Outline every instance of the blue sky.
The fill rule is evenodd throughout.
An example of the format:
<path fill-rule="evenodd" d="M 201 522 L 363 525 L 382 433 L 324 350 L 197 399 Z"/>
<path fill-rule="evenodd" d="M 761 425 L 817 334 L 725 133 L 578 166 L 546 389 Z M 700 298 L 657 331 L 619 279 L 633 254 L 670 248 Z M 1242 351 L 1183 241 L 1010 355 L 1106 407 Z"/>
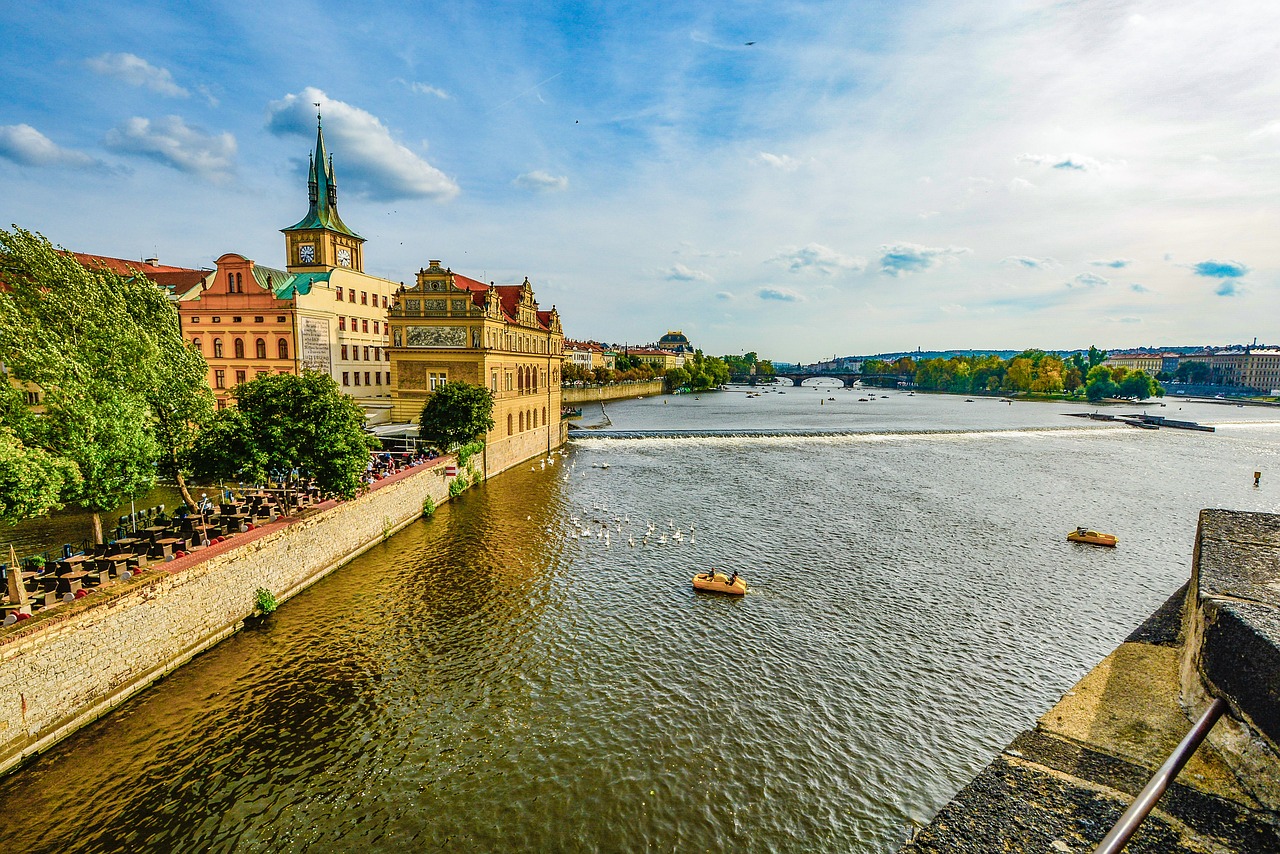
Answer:
<path fill-rule="evenodd" d="M 1280 5 L 1273 2 L 1033 2 L 1026 0 L 843 2 L 540 3 L 286 4 L 9 3 L 0 12 L 0 216 L 78 251 L 204 267 L 229 250 L 282 267 L 284 228 L 306 212 L 305 161 L 313 139 L 313 101 L 321 101 L 346 223 L 364 236 L 367 271 L 403 282 L 433 258 L 477 279 L 533 282 L 542 307 L 558 306 L 570 336 L 637 344 L 679 327 L 709 353 L 755 350 L 783 361 L 912 348 L 1119 347 L 1185 343 L 1280 342 L 1275 326 L 1280 268 Z"/>

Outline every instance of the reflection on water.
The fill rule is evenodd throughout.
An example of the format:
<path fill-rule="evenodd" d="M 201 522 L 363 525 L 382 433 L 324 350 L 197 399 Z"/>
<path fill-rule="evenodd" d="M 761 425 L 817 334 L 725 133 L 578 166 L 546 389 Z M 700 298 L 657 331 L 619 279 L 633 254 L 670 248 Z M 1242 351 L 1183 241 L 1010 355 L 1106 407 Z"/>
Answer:
<path fill-rule="evenodd" d="M 1187 577 L 1196 513 L 1205 506 L 1275 510 L 1274 478 L 1255 490 L 1251 473 L 1280 457 L 1280 426 L 1255 421 L 1204 434 L 1085 427 L 1058 432 L 1056 414 L 1011 416 L 991 403 L 982 416 L 964 414 L 962 400 L 918 397 L 896 401 L 920 409 L 900 419 L 910 429 L 953 430 L 952 416 L 980 421 L 959 432 L 800 437 L 577 440 L 563 462 L 543 470 L 520 467 L 412 526 L 284 605 L 262 628 L 239 634 L 0 784 L 0 814 L 24 818 L 0 825 L 0 840 L 27 851 L 110 851 L 138 848 L 229 851 L 328 850 L 594 851 L 607 850 L 893 850 L 908 823 L 925 821 L 997 751 L 1105 654 Z M 767 415 L 762 409 L 728 417 L 717 409 L 747 404 L 706 398 L 708 417 L 689 405 L 648 401 L 609 408 L 616 426 L 641 429 L 681 411 L 679 428 L 735 426 Z M 741 600 L 693 593 L 689 577 L 705 566 L 741 569 L 751 588 Z M 1121 536 L 1116 551 L 1066 544 L 1064 534 L 1078 523 L 1105 527 Z M 779 407 L 779 427 L 805 427 L 803 412 Z M 684 542 L 657 545 L 658 535 L 679 528 Z M 593 534 L 572 539 L 572 516 Z"/>

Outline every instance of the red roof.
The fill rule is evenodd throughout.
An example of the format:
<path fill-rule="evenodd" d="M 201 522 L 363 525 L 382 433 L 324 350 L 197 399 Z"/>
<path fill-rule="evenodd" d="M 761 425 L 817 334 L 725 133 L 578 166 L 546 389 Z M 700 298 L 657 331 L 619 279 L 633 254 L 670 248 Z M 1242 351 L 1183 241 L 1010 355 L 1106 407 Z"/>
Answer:
<path fill-rule="evenodd" d="M 470 292 L 473 303 L 479 307 L 483 307 L 486 295 L 491 287 L 497 291 L 503 313 L 510 322 L 516 322 L 518 315 L 517 310 L 524 285 L 490 285 L 453 272 L 453 282 L 456 287 Z M 543 329 L 550 329 L 550 312 L 537 311 L 537 320 Z"/>
<path fill-rule="evenodd" d="M 88 269 L 97 269 L 106 270 L 122 276 L 141 275 L 160 286 L 171 288 L 178 294 L 183 294 L 191 288 L 200 285 L 213 271 L 180 267 L 74 252 L 73 256 L 80 264 Z"/>

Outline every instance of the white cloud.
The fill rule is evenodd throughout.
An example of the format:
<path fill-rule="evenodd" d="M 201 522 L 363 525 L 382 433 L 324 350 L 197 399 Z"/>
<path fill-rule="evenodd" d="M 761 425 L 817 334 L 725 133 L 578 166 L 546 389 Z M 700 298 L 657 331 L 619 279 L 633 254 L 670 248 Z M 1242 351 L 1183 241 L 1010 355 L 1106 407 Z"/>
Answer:
<path fill-rule="evenodd" d="M 880 260 L 881 272 L 888 275 L 899 276 L 931 268 L 948 259 L 971 253 L 970 249 L 963 247 L 928 247 L 912 243 L 899 243 L 880 246 L 882 254 Z"/>
<path fill-rule="evenodd" d="M 1022 153 L 1015 158 L 1016 162 L 1048 167 L 1060 171 L 1097 171 L 1104 167 L 1102 163 L 1094 158 L 1077 154 L 1069 154 L 1061 155 Z"/>
<path fill-rule="evenodd" d="M 710 282 L 714 279 L 706 272 L 689 268 L 683 264 L 677 263 L 662 273 L 667 280 L 676 281 L 685 281 Z"/>
<path fill-rule="evenodd" d="M 335 161 L 335 167 L 340 185 L 355 188 L 357 192 L 375 199 L 420 198 L 449 200 L 459 193 L 458 185 L 448 176 L 393 138 L 389 129 L 376 117 L 364 110 L 331 98 L 319 89 L 309 87 L 269 104 L 268 130 L 275 135 L 313 138 L 316 125 L 316 103 L 321 103 L 326 141 Z"/>
<path fill-rule="evenodd" d="M 154 66 L 142 58 L 130 53 L 105 53 L 84 62 L 93 71 L 101 75 L 116 78 L 134 86 L 146 88 L 157 93 L 174 97 L 188 97 L 190 93 L 184 88 L 175 83 L 171 74 L 167 69 Z"/>
<path fill-rule="evenodd" d="M 107 146 L 119 152 L 143 156 L 185 172 L 213 178 L 224 177 L 234 171 L 234 159 L 237 147 L 234 136 L 228 132 L 212 135 L 198 128 L 189 126 L 178 116 L 168 116 L 153 121 L 139 117 L 130 118 L 107 133 L 104 141 Z"/>
<path fill-rule="evenodd" d="M 425 83 L 413 81 L 413 82 L 397 78 L 397 81 L 404 85 L 413 93 L 418 94 L 430 95 L 442 99 L 448 100 L 452 97 L 447 91 Z"/>
<path fill-rule="evenodd" d="M 1013 255 L 1002 259 L 1000 263 L 1017 266 L 1028 269 L 1045 269 L 1053 266 L 1055 262 L 1050 258 L 1037 258 L 1029 256 L 1017 255 Z"/>
<path fill-rule="evenodd" d="M 522 174 L 512 181 L 514 185 L 523 189 L 537 191 L 561 191 L 567 189 L 569 182 L 567 176 L 556 176 L 542 170 L 537 170 Z"/>
<path fill-rule="evenodd" d="M 82 152 L 59 146 L 28 124 L 0 126 L 0 156 L 24 166 L 84 168 L 102 165 L 98 160 Z"/>
<path fill-rule="evenodd" d="M 1068 288 L 1091 288 L 1105 286 L 1109 284 L 1109 280 L 1105 278 L 1092 273 L 1084 273 L 1077 276 L 1066 284 Z"/>
<path fill-rule="evenodd" d="M 800 161 L 788 155 L 780 155 L 761 151 L 756 158 L 757 162 L 765 164 L 785 172 L 793 172 L 801 165 Z"/>
<path fill-rule="evenodd" d="M 1089 262 L 1091 266 L 1105 267 L 1115 269 L 1121 269 L 1126 267 L 1133 262 L 1129 259 L 1101 259 L 1097 260 L 1093 260 Z"/>
<path fill-rule="evenodd" d="M 726 301 L 731 301 L 735 300 L 735 296 L 731 293 L 726 291 L 720 291 L 715 294 L 715 298 L 719 300 Z"/>
<path fill-rule="evenodd" d="M 827 275 L 843 270 L 859 272 L 866 268 L 866 259 L 845 255 L 818 243 L 810 243 L 803 247 L 788 247 L 770 260 L 786 264 L 791 273 L 806 270 L 813 270 Z"/>
<path fill-rule="evenodd" d="M 758 297 L 763 300 L 790 302 L 804 302 L 805 298 L 797 292 L 787 288 L 767 287 L 761 287 L 756 292 Z"/>
<path fill-rule="evenodd" d="M 1015 178 L 1010 181 L 1008 188 L 1009 192 L 1013 194 L 1017 194 L 1033 192 L 1039 188 L 1035 184 L 1022 178 Z"/>

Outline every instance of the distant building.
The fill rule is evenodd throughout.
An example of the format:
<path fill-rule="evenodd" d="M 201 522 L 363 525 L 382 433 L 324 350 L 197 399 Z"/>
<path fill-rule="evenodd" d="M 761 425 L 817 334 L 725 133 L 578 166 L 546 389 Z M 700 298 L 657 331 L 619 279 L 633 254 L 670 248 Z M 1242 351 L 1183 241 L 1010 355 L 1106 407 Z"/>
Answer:
<path fill-rule="evenodd" d="M 696 351 L 682 331 L 676 330 L 674 331 L 669 331 L 658 340 L 656 349 L 663 350 L 684 355 L 685 354 L 692 355 Z"/>
<path fill-rule="evenodd" d="M 566 339 L 564 343 L 564 350 L 565 358 L 573 364 L 584 369 L 590 370 L 602 368 L 614 369 L 616 365 L 616 352 L 602 344 L 592 341 L 573 341 Z"/>
<path fill-rule="evenodd" d="M 650 364 L 660 374 L 669 369 L 682 366 L 685 360 L 684 353 L 671 350 L 654 348 L 641 348 L 631 347 L 626 349 L 625 355 L 633 359 Z"/>
<path fill-rule="evenodd" d="M 1116 352 L 1108 354 L 1103 364 L 1108 367 L 1123 367 L 1133 371 L 1142 371 L 1152 376 L 1164 370 L 1164 354 L 1143 352 Z"/>

